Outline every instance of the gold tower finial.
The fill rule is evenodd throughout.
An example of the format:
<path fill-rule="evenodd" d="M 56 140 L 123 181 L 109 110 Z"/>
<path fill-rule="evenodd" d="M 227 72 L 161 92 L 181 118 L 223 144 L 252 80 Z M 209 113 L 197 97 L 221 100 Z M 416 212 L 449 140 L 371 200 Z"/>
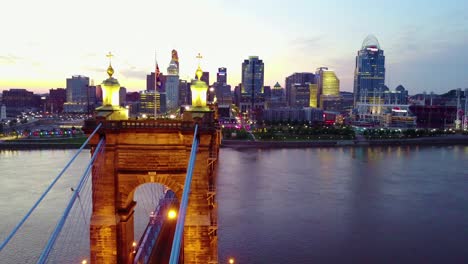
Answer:
<path fill-rule="evenodd" d="M 110 79 L 114 73 L 114 69 L 113 69 L 111 64 L 111 60 L 114 55 L 110 52 L 105 56 L 109 58 L 109 66 L 107 70 L 107 74 L 109 75 Z"/>
<path fill-rule="evenodd" d="M 198 55 L 195 57 L 199 60 L 198 65 L 198 67 L 196 71 L 196 76 L 198 77 L 198 81 L 199 79 L 200 81 L 203 74 L 203 70 L 202 70 L 200 65 L 201 61 L 202 57 L 203 58 L 201 54 L 199 52 Z"/>

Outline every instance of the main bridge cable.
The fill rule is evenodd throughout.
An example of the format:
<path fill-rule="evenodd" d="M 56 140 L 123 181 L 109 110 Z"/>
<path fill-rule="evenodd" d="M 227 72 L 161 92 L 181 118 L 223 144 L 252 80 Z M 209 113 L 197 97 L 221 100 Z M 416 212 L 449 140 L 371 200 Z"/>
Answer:
<path fill-rule="evenodd" d="M 195 126 L 192 147 L 184 185 L 183 193 L 179 209 L 177 222 L 172 245 L 170 259 L 168 264 L 178 264 L 179 260 L 180 250 L 182 237 L 184 226 L 187 208 L 188 202 L 193 171 L 199 141 L 198 136 L 198 125 L 196 124 Z"/>
<path fill-rule="evenodd" d="M 77 152 L 62 170 L 47 188 L 44 192 L 28 212 L 15 227 L 12 231 L 2 243 L 0 246 L 0 253 L 10 241 L 24 223 L 30 216 L 33 212 L 46 196 L 48 193 L 69 167 L 74 161 L 88 143 L 90 140 L 99 129 L 102 125 L 101 122 L 90 135 L 87 139 L 82 145 Z"/>
<path fill-rule="evenodd" d="M 99 142 L 87 167 L 78 184 L 78 185 L 74 191 L 72 196 L 61 218 L 56 226 L 47 243 L 41 254 L 39 259 L 37 263 L 42 264 L 46 262 L 50 252 L 57 238 L 60 233 L 73 206 L 75 202 L 78 197 L 79 193 L 89 177 L 90 173 L 89 173 L 95 159 L 100 154 L 100 150 L 105 140 L 103 137 Z"/>

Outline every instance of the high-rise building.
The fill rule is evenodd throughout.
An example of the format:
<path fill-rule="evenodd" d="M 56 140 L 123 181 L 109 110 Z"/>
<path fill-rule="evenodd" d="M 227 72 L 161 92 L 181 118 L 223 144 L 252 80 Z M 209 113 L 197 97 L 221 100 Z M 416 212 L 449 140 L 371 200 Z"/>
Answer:
<path fill-rule="evenodd" d="M 314 108 L 318 108 L 319 103 L 318 101 L 319 97 L 318 90 L 318 85 L 316 84 L 309 84 L 310 95 L 309 106 L 310 107 Z"/>
<path fill-rule="evenodd" d="M 318 105 L 321 109 L 331 111 L 338 111 L 340 108 L 339 101 L 340 103 L 340 94 L 339 92 L 340 82 L 336 75 L 334 71 L 330 70 L 326 67 L 322 67 L 317 69 L 316 74 L 317 85 L 318 87 L 319 103 Z"/>
<path fill-rule="evenodd" d="M 177 110 L 179 106 L 179 70 L 177 64 L 179 63 L 172 59 L 167 70 L 167 76 L 165 84 L 166 98 L 166 103 L 167 111 L 170 111 Z"/>
<path fill-rule="evenodd" d="M 290 103 L 290 107 L 297 108 L 309 107 L 310 103 L 310 84 L 304 84 L 296 83 L 291 86 Z"/>
<path fill-rule="evenodd" d="M 140 100 L 139 108 L 138 110 L 138 114 L 154 115 L 155 106 L 158 111 L 160 108 L 160 98 L 156 98 L 160 95 L 152 91 L 141 91 L 139 96 Z"/>
<path fill-rule="evenodd" d="M 227 69 L 223 67 L 219 68 L 218 67 L 217 79 L 217 83 L 222 84 L 227 84 Z"/>
<path fill-rule="evenodd" d="M 233 103 L 232 93 L 231 90 L 231 86 L 224 83 L 215 82 L 213 85 L 213 87 L 215 90 L 216 99 L 219 105 L 225 104 L 229 105 Z"/>
<path fill-rule="evenodd" d="M 76 75 L 71 78 L 67 78 L 66 80 L 67 102 L 80 103 L 87 103 L 89 94 L 88 88 L 90 83 L 89 77 L 78 75 Z"/>
<path fill-rule="evenodd" d="M 147 75 L 146 80 L 146 91 L 155 91 L 155 86 L 156 88 L 155 81 L 155 74 L 156 73 L 152 72 L 151 73 Z"/>
<path fill-rule="evenodd" d="M 33 110 L 35 111 L 40 109 L 41 103 L 41 96 L 36 95 L 32 92 L 28 91 L 25 89 L 12 89 L 8 90 L 4 90 L 2 94 L 2 103 L 6 106 L 8 114 L 10 115 Z"/>
<path fill-rule="evenodd" d="M 267 99 L 266 106 L 267 109 L 273 109 L 277 108 L 284 107 L 286 106 L 284 92 L 284 90 L 278 82 L 273 86 L 271 90 L 270 97 Z"/>
<path fill-rule="evenodd" d="M 6 111 L 6 105 L 2 104 L 0 107 L 0 120 L 6 120 L 7 116 Z"/>
<path fill-rule="evenodd" d="M 58 88 L 56 89 L 50 89 L 49 92 L 49 100 L 50 112 L 55 113 L 62 113 L 64 104 L 66 101 L 66 90 L 63 88 Z"/>
<path fill-rule="evenodd" d="M 368 35 L 364 40 L 356 58 L 354 81 L 354 106 L 359 101 L 366 103 L 368 101 L 368 97 L 382 97 L 382 91 L 385 81 L 385 59 L 384 52 L 381 48 L 379 43 L 376 37 L 372 35 Z"/>
<path fill-rule="evenodd" d="M 96 88 L 96 101 L 98 105 L 102 104 L 103 98 L 103 93 L 101 85 L 97 85 Z"/>
<path fill-rule="evenodd" d="M 124 87 L 120 87 L 119 92 L 119 100 L 120 106 L 124 106 L 126 105 L 126 101 L 127 89 Z"/>
<path fill-rule="evenodd" d="M 171 53 L 172 54 L 171 58 L 173 58 L 170 60 L 174 61 L 177 66 L 177 69 L 179 69 L 179 60 L 178 53 L 174 48 Z"/>
<path fill-rule="evenodd" d="M 191 103 L 191 97 L 190 82 L 189 82 L 185 80 L 180 80 L 179 83 L 179 104 L 180 106 L 185 105 L 190 105 Z"/>
<path fill-rule="evenodd" d="M 241 98 L 241 88 L 242 84 L 240 82 L 239 84 L 235 86 L 233 93 L 233 103 L 239 108 L 240 108 Z"/>
<path fill-rule="evenodd" d="M 304 72 L 300 73 L 295 73 L 287 77 L 286 76 L 285 84 L 286 102 L 288 106 L 292 106 L 295 104 L 294 103 L 291 98 L 291 94 L 293 85 L 296 84 L 303 86 L 307 86 L 308 88 L 309 84 L 311 84 L 316 83 L 315 79 L 315 75 L 312 73 L 307 72 Z"/>
<path fill-rule="evenodd" d="M 242 76 L 240 108 L 242 113 L 252 109 L 256 110 L 265 108 L 264 87 L 264 64 L 262 60 L 260 60 L 258 56 L 251 56 L 246 60 L 242 64 Z"/>

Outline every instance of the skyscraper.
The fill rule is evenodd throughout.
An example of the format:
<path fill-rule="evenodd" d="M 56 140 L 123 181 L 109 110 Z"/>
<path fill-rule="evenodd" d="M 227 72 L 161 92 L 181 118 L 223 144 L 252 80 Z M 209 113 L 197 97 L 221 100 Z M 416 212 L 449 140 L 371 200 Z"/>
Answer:
<path fill-rule="evenodd" d="M 87 103 L 88 99 L 88 89 L 90 82 L 89 77 L 78 75 L 76 75 L 71 78 L 67 78 L 66 81 L 67 103 L 68 102 L 83 103 Z"/>
<path fill-rule="evenodd" d="M 284 90 L 278 82 L 273 86 L 273 89 L 271 89 L 271 95 L 269 99 L 267 99 L 267 107 L 268 109 L 272 109 L 282 107 L 286 106 L 285 105 L 285 103 L 284 98 L 285 100 L 284 94 Z"/>
<path fill-rule="evenodd" d="M 219 68 L 218 67 L 217 79 L 217 83 L 220 84 L 227 84 L 227 69 L 223 67 Z"/>
<path fill-rule="evenodd" d="M 308 88 L 309 84 L 311 84 L 316 83 L 314 74 L 309 72 L 304 72 L 300 73 L 295 73 L 287 77 L 286 78 L 285 82 L 286 102 L 288 106 L 294 106 L 295 104 L 292 99 L 291 96 L 293 85 L 297 84 L 304 87 L 307 86 Z"/>
<path fill-rule="evenodd" d="M 175 110 L 178 108 L 179 104 L 179 76 L 178 61 L 174 61 L 174 55 L 173 57 L 168 68 L 167 69 L 167 76 L 165 84 L 166 98 L 166 103 L 167 111 Z"/>
<path fill-rule="evenodd" d="M 191 104 L 191 100 L 190 83 L 185 80 L 180 80 L 179 83 L 179 105 L 189 105 Z"/>
<path fill-rule="evenodd" d="M 146 80 L 146 91 L 155 91 L 155 85 L 156 87 L 155 82 L 156 84 L 155 79 L 155 74 L 156 73 L 152 72 L 151 73 L 147 75 Z"/>
<path fill-rule="evenodd" d="M 6 106 L 3 104 L 1 104 L 0 109 L 0 120 L 5 120 L 7 118 L 6 111 Z"/>
<path fill-rule="evenodd" d="M 176 64 L 178 69 L 179 69 L 179 60 L 178 53 L 174 48 L 172 51 L 172 62 L 173 60 Z"/>
<path fill-rule="evenodd" d="M 318 89 L 319 107 L 324 110 L 329 110 L 336 111 L 339 109 L 340 95 L 339 90 L 340 82 L 336 75 L 334 71 L 330 70 L 326 67 L 322 67 L 317 69 L 316 74 L 317 85 Z"/>
<path fill-rule="evenodd" d="M 309 87 L 310 97 L 309 104 L 310 102 L 309 107 L 318 108 L 318 89 L 318 85 L 316 84 L 310 84 Z"/>
<path fill-rule="evenodd" d="M 298 108 L 309 107 L 310 103 L 310 84 L 303 84 L 297 83 L 292 85 L 291 90 L 290 96 L 291 102 L 290 107 L 294 107 Z"/>
<path fill-rule="evenodd" d="M 384 52 L 381 48 L 379 43 L 376 37 L 372 35 L 368 35 L 364 40 L 362 44 L 361 50 L 359 50 L 356 59 L 354 82 L 354 104 L 355 108 L 358 101 L 367 101 L 368 99 L 362 97 L 365 95 L 374 97 L 381 96 L 383 87 L 385 82 L 385 59 Z"/>
<path fill-rule="evenodd" d="M 66 101 L 66 90 L 62 88 L 59 88 L 55 89 L 50 89 L 49 92 L 49 99 L 50 111 L 54 113 L 62 113 L 63 111 L 63 106 Z"/>
<path fill-rule="evenodd" d="M 240 104 L 241 112 L 245 112 L 250 109 L 264 109 L 265 104 L 264 93 L 264 65 L 263 61 L 258 58 L 258 56 L 251 56 L 246 60 L 242 64 L 242 73 L 241 96 L 241 100 Z"/>

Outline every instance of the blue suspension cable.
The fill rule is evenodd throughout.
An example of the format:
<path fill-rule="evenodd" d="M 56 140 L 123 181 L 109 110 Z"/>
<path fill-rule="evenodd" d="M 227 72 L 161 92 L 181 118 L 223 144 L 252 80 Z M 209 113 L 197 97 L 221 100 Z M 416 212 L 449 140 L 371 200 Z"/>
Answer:
<path fill-rule="evenodd" d="M 49 186 L 47 188 L 45 191 L 31 208 L 28 212 L 15 227 L 12 231 L 2 243 L 0 246 L 0 250 L 1 252 L 4 248 L 9 242 L 24 223 L 30 216 L 32 213 L 36 208 L 42 201 L 48 193 L 69 167 L 84 148 L 87 144 L 89 141 L 99 129 L 102 125 L 101 122 L 92 133 L 83 144 L 77 152 L 68 163 L 62 170 Z"/>
<path fill-rule="evenodd" d="M 99 142 L 87 167 L 85 171 L 68 204 L 62 216 L 53 232 L 50 237 L 48 242 L 43 250 L 39 259 L 37 263 L 41 264 L 45 263 L 50 252 L 56 240 L 64 225 L 68 215 L 70 212 L 74 204 L 81 189 L 89 177 L 89 173 L 95 159 L 100 153 L 99 153 L 105 139 L 103 137 Z"/>
<path fill-rule="evenodd" d="M 195 125 L 195 129 L 192 146 L 185 182 L 179 210 L 179 214 L 176 225 L 176 229 L 174 235 L 169 263 L 170 264 L 178 264 L 179 260 L 180 251 L 182 236 L 184 228 L 185 219 L 187 208 L 188 202 L 193 171 L 199 141 L 198 140 L 197 136 L 198 125 Z"/>

